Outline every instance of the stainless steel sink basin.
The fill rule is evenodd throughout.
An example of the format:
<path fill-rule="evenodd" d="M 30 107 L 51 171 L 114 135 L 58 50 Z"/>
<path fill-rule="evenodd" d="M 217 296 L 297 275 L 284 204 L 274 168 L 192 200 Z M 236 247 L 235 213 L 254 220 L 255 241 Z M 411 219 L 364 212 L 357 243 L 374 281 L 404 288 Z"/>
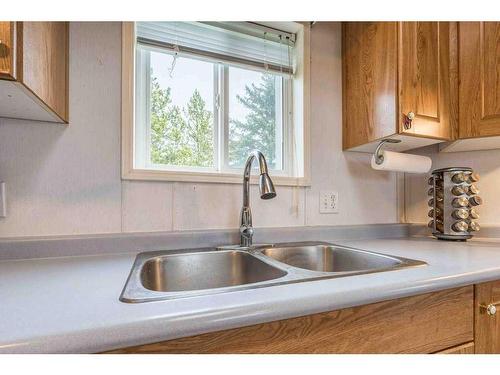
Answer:
<path fill-rule="evenodd" d="M 283 263 L 296 267 L 314 271 L 325 272 L 353 272 L 358 271 L 383 269 L 395 267 L 403 263 L 400 259 L 394 257 L 353 249 L 328 245 L 311 245 L 309 246 L 275 247 L 264 249 L 262 254 Z"/>
<path fill-rule="evenodd" d="M 138 254 L 120 298 L 124 302 L 141 302 L 182 298 L 260 288 L 285 284 L 366 274 L 376 272 L 383 272 L 424 265 L 426 262 L 320 242 L 303 242 L 279 244 L 249 248 L 234 247 L 148 252 Z"/>
<path fill-rule="evenodd" d="M 255 283 L 275 279 L 286 275 L 285 271 L 272 266 L 246 252 L 233 250 L 229 251 L 201 252 L 186 254 L 181 254 L 158 256 L 146 261 L 142 267 L 140 275 L 142 284 L 146 289 L 163 292 L 176 292 L 209 289 L 220 288 Z"/>

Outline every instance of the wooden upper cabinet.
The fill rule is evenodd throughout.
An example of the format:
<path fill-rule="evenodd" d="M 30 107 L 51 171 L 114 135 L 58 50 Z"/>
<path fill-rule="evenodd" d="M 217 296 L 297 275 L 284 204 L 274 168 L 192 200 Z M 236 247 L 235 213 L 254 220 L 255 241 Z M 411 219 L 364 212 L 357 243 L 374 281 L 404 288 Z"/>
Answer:
<path fill-rule="evenodd" d="M 458 110 L 457 101 L 458 78 L 457 71 L 457 24 L 452 22 L 401 22 L 399 26 L 399 71 L 400 93 L 399 108 L 400 114 L 399 131 L 404 133 L 450 140 L 455 137 Z M 410 126 L 404 127 L 405 119 L 411 112 L 414 116 Z"/>
<path fill-rule="evenodd" d="M 13 79 L 14 59 L 14 43 L 13 39 L 14 33 L 14 22 L 0 22 L 0 79 Z"/>
<path fill-rule="evenodd" d="M 0 47 L 0 117 L 19 118 L 52 122 L 67 123 L 69 119 L 68 100 L 69 79 L 68 75 L 69 61 L 69 24 L 65 22 L 0 22 L 0 39 L 2 43 Z"/>
<path fill-rule="evenodd" d="M 460 79 L 459 96 L 460 111 L 459 116 L 459 138 L 466 138 L 496 136 L 500 136 L 500 22 L 459 22 L 459 75 Z"/>
<path fill-rule="evenodd" d="M 396 132 L 397 114 L 397 32 L 398 24 L 394 22 L 344 22 L 342 30 L 343 96 L 343 148 L 347 149 L 368 143 Z"/>
<path fill-rule="evenodd" d="M 67 120 L 68 110 L 67 106 L 68 74 L 68 22 L 23 22 L 19 32 L 23 34 L 18 37 L 18 42 L 22 41 L 22 61 L 19 61 L 19 79 L 36 95 L 41 99 L 59 116 L 64 120 Z"/>
<path fill-rule="evenodd" d="M 457 126 L 458 100 L 457 24 L 453 22 L 348 22 L 343 24 L 343 148 L 362 151 L 370 149 L 362 148 L 367 144 L 377 145 L 380 139 L 392 136 L 403 139 L 408 149 L 455 138 Z"/>

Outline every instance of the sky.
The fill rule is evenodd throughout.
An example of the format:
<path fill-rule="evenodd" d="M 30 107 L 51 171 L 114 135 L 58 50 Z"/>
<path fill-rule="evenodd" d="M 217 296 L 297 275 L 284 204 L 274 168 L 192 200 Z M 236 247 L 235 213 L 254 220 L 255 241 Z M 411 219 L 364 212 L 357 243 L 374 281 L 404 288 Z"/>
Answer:
<path fill-rule="evenodd" d="M 199 60 L 178 57 L 170 78 L 169 69 L 172 65 L 173 55 L 155 52 L 151 52 L 151 66 L 154 74 L 158 79 L 160 86 L 165 89 L 171 86 L 172 101 L 174 105 L 182 106 L 186 107 L 188 101 L 195 89 L 199 90 L 202 97 L 207 104 L 207 109 L 213 111 L 214 95 L 214 69 L 212 63 Z M 231 67 L 229 71 L 230 78 L 229 83 L 229 90 L 230 94 L 229 99 L 229 114 L 231 118 L 237 118 L 243 121 L 248 111 L 246 108 L 237 101 L 236 94 L 243 95 L 245 91 L 245 85 L 260 82 L 260 78 L 263 73 Z"/>

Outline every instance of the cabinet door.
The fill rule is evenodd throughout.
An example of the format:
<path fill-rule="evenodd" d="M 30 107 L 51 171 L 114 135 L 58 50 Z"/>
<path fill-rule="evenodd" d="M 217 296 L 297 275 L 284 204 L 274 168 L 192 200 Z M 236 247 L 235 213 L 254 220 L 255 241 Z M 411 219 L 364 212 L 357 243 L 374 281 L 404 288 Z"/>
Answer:
<path fill-rule="evenodd" d="M 22 48 L 22 57 L 18 56 L 18 80 L 22 83 L 41 100 L 58 116 L 64 121 L 68 121 L 68 75 L 69 61 L 68 57 L 69 49 L 69 22 L 19 22 L 17 26 L 17 42 Z"/>
<path fill-rule="evenodd" d="M 460 77 L 459 100 L 460 109 L 459 120 L 459 138 L 467 138 L 500 135 L 500 22 L 460 22 L 459 27 L 459 62 Z"/>
<path fill-rule="evenodd" d="M 493 315 L 488 314 L 484 306 L 500 301 L 500 281 L 495 281 L 475 285 L 475 323 L 474 332 L 475 352 L 483 354 L 495 353 L 500 354 L 500 307 L 498 307 L 499 312 Z"/>
<path fill-rule="evenodd" d="M 343 148 L 347 149 L 364 144 L 397 132 L 397 22 L 344 22 L 343 27 L 342 57 L 343 71 Z"/>
<path fill-rule="evenodd" d="M 0 79 L 13 79 L 14 77 L 14 22 L 0 22 Z"/>
<path fill-rule="evenodd" d="M 455 138 L 457 123 L 458 104 L 457 93 L 458 89 L 457 54 L 457 24 L 453 22 L 401 22 L 399 26 L 399 52 L 398 56 L 400 97 L 399 107 L 400 115 L 399 127 L 400 132 L 420 136 L 450 140 Z M 412 113 L 414 117 L 410 123 L 406 117 L 412 117 Z"/>

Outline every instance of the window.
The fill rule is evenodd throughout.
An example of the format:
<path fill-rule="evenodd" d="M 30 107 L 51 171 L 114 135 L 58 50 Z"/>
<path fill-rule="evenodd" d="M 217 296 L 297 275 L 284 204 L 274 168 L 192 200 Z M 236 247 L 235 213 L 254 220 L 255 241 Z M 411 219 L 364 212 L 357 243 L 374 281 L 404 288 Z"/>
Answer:
<path fill-rule="evenodd" d="M 134 104 L 133 127 L 124 128 L 125 177 L 152 179 L 227 182 L 239 182 L 242 169 L 250 152 L 255 149 L 262 151 L 266 157 L 271 173 L 295 185 L 299 179 L 304 179 L 304 136 L 303 122 L 295 118 L 294 90 L 301 88 L 294 73 L 294 66 L 297 62 L 294 33 L 284 32 L 245 22 L 202 23 L 198 22 L 138 22 L 132 37 L 135 49 L 135 84 L 133 88 Z"/>

